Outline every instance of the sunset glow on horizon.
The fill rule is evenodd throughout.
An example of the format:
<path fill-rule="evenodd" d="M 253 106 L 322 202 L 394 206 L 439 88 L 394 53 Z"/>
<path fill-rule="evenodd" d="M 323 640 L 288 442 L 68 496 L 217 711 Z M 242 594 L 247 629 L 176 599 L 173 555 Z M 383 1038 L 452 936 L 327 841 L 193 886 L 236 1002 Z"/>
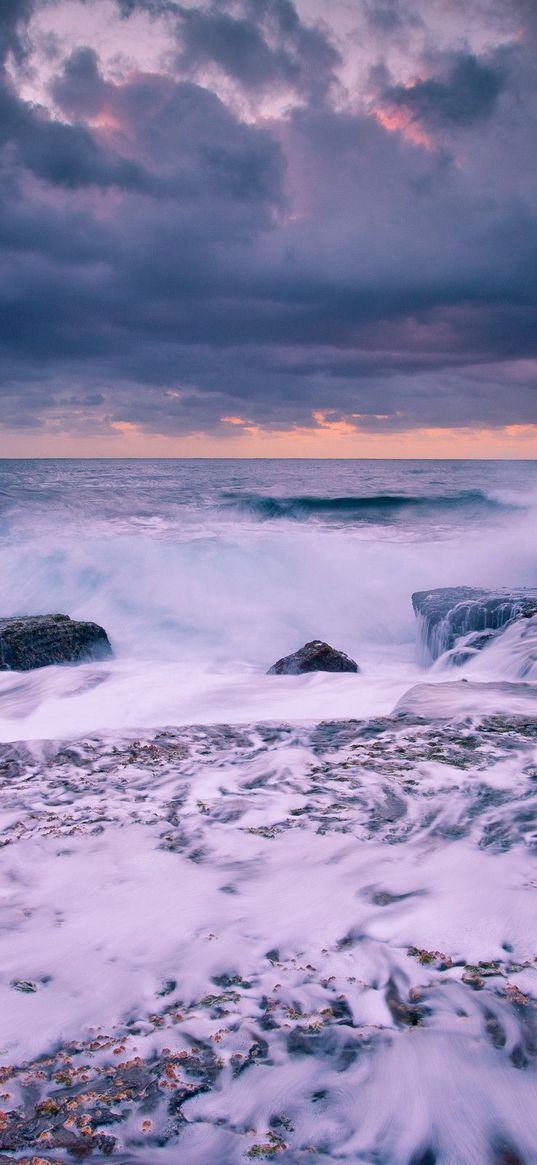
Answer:
<path fill-rule="evenodd" d="M 201 432 L 182 437 L 171 437 L 164 434 L 151 433 L 130 422 L 114 422 L 114 434 L 99 438 L 57 433 L 32 435 L 0 428 L 3 456 L 17 458 L 82 457 L 110 458 L 210 458 L 413 459 L 452 459 L 485 460 L 496 459 L 537 460 L 537 425 L 514 425 L 496 429 L 473 429 L 425 428 L 380 435 L 362 430 L 344 422 L 327 427 L 269 431 L 234 418 L 234 434 L 208 435 Z"/>

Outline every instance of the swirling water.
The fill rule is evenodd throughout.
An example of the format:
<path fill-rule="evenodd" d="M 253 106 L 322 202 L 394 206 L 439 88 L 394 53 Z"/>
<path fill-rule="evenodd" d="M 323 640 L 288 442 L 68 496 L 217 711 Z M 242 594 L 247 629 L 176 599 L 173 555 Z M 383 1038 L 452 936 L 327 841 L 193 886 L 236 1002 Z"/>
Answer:
<path fill-rule="evenodd" d="M 474 659 L 457 670 L 424 661 L 410 601 L 411 591 L 444 585 L 536 586 L 537 467 L 534 463 L 394 462 L 62 462 L 4 462 L 0 467 L 0 615 L 57 610 L 104 624 L 116 651 L 112 661 L 0 676 L 0 1002 L 2 1006 L 0 1150 L 21 1159 L 69 1162 L 88 1151 L 124 1165 L 239 1165 L 253 1159 L 385 1165 L 534 1165 L 537 1161 L 537 864 L 537 708 L 534 621 L 515 624 Z M 275 658 L 319 636 L 358 659 L 360 675 L 265 676 Z"/>

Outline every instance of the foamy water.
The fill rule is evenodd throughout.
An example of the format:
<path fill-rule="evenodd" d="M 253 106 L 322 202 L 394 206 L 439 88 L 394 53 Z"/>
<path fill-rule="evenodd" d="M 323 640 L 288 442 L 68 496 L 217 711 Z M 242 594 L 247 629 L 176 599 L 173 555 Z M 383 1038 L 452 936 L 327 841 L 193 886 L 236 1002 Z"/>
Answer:
<path fill-rule="evenodd" d="M 460 1165 L 536 1161 L 536 968 L 537 723 L 528 703 L 523 717 L 462 717 L 442 725 L 413 717 L 316 726 L 176 729 L 61 745 L 3 746 L 2 753 L 0 990 L 4 1102 L 3 1143 L 24 1150 L 43 1132 L 40 1153 L 66 1143 L 77 1156 L 85 1147 L 124 1163 L 187 1161 L 191 1165 L 239 1165 L 248 1160 L 372 1162 L 393 1165 L 421 1162 Z"/>
<path fill-rule="evenodd" d="M 115 654 L 104 662 L 0 674 L 0 1074 L 3 1089 L 0 1148 L 12 1160 L 66 1164 L 87 1154 L 122 1165 L 242 1165 L 251 1160 L 388 1165 L 537 1165 L 537 681 L 537 617 L 516 622 L 461 668 L 427 658 L 409 600 L 413 591 L 448 585 L 536 586 L 537 466 L 448 463 L 49 463 L 0 465 L 0 615 L 57 611 L 103 623 Z M 314 636 L 324 638 L 359 661 L 361 673 L 266 676 L 270 663 Z"/>

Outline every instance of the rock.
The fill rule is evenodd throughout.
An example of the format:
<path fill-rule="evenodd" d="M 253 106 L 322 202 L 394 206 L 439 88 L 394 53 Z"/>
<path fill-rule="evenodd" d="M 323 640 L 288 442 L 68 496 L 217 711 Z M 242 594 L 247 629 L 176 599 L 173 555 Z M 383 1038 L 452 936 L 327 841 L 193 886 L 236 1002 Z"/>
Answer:
<path fill-rule="evenodd" d="M 447 719 L 451 720 L 470 715 L 496 715 L 507 709 L 511 715 L 526 715 L 537 720 L 537 684 L 517 681 L 478 682 L 461 679 L 456 681 L 450 680 L 440 683 L 420 683 L 408 689 L 396 704 L 392 714 L 396 716 L 423 717 L 433 720 Z"/>
<path fill-rule="evenodd" d="M 482 588 L 454 587 L 418 592 L 412 595 L 413 608 L 420 622 L 423 639 L 433 660 L 457 646 L 464 647 L 453 656 L 453 663 L 463 663 L 473 654 L 488 644 L 495 635 L 515 620 L 537 614 L 537 588 L 490 591 Z"/>
<path fill-rule="evenodd" d="M 24 671 L 55 664 L 72 663 L 90 659 L 101 659 L 113 654 L 105 629 L 94 623 L 71 620 L 67 615 L 53 614 L 52 615 L 26 616 L 0 619 L 0 670 L 11 670 Z"/>
<path fill-rule="evenodd" d="M 269 670 L 267 674 L 272 675 L 294 675 L 318 671 L 333 672 L 352 672 L 357 674 L 360 670 L 358 665 L 343 652 L 334 649 L 324 642 L 315 640 L 307 643 L 301 649 L 290 655 L 279 659 Z"/>

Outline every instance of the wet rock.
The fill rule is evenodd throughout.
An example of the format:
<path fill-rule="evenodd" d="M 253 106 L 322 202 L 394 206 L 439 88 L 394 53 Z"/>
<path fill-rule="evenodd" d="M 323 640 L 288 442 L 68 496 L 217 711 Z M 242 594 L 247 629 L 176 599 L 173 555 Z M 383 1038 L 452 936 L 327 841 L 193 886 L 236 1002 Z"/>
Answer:
<path fill-rule="evenodd" d="M 294 675 L 318 671 L 335 672 L 351 672 L 356 673 L 360 671 L 358 665 L 349 657 L 344 652 L 334 649 L 325 642 L 315 640 L 307 643 L 299 650 L 278 660 L 269 670 L 267 674 L 272 675 Z"/>
<path fill-rule="evenodd" d="M 14 980 L 11 984 L 12 988 L 22 993 L 28 994 L 35 993 L 38 989 L 36 984 L 28 980 Z"/>
<path fill-rule="evenodd" d="M 391 906 L 415 896 L 419 895 L 422 891 L 417 891 L 397 894 L 382 890 L 373 890 L 371 893 L 371 888 L 367 888 L 364 892 L 373 905 L 384 907 Z M 413 952 L 417 948 L 411 948 Z"/>
<path fill-rule="evenodd" d="M 408 1026 L 412 1027 L 420 1025 L 424 1017 L 429 1013 L 429 1009 L 414 999 L 410 1002 L 405 1001 L 401 996 L 393 978 L 388 981 L 386 992 L 386 1002 L 392 1017 L 397 1027 Z"/>
<path fill-rule="evenodd" d="M 110 642 L 104 629 L 95 623 L 76 621 L 65 615 L 54 614 L 48 615 L 15 617 L 0 619 L 0 670 L 10 670 L 25 671 L 54 664 L 72 663 L 92 659 L 102 659 L 112 654 Z"/>
<path fill-rule="evenodd" d="M 537 614 L 537 588 L 492 591 L 470 587 L 453 587 L 417 592 L 412 595 L 413 608 L 420 621 L 423 638 L 432 658 L 436 659 L 459 644 L 459 648 L 453 657 L 453 663 L 460 664 L 487 645 L 496 634 L 517 619 L 530 617 Z M 464 644 L 461 649 L 460 642 L 464 637 Z"/>
<path fill-rule="evenodd" d="M 442 952 L 436 950 L 432 951 L 422 948 L 418 948 L 412 946 L 408 948 L 408 955 L 417 959 L 422 966 L 434 966 L 440 971 L 449 969 L 453 966 L 453 962 L 450 956 L 446 955 Z"/>
<path fill-rule="evenodd" d="M 323 1041 L 323 1033 L 313 1029 L 309 1029 L 302 1026 L 296 1026 L 289 1034 L 287 1038 L 287 1049 L 290 1055 L 311 1055 L 318 1054 L 321 1045 Z"/>
<path fill-rule="evenodd" d="M 514 1147 L 499 1141 L 494 1146 L 494 1165 L 524 1165 L 524 1159 Z"/>
<path fill-rule="evenodd" d="M 507 1042 L 507 1038 L 505 1030 L 503 1026 L 496 1016 L 491 1012 L 488 1009 L 485 1014 L 485 1030 L 492 1043 L 495 1048 L 500 1049 L 504 1048 Z"/>
<path fill-rule="evenodd" d="M 530 716 L 534 716 L 536 707 L 537 687 L 534 683 L 515 681 L 496 681 L 480 682 L 463 679 L 456 681 L 450 679 L 445 682 L 425 683 L 416 684 L 401 697 L 394 709 L 394 716 L 407 719 L 419 717 L 440 720 L 454 720 L 473 715 L 482 718 L 484 704 L 493 715 L 482 719 L 487 734 L 495 732 L 494 722 L 503 723 L 503 747 L 510 748 L 509 725 L 514 719 L 522 721 L 526 705 Z M 475 767 L 476 754 L 463 756 L 470 751 L 453 732 L 449 743 L 430 737 L 426 759 L 463 768 Z M 537 736 L 537 718 L 532 729 L 529 717 L 524 728 L 517 723 L 516 733 Z M 500 714 L 507 702 L 512 710 L 508 718 Z"/>

